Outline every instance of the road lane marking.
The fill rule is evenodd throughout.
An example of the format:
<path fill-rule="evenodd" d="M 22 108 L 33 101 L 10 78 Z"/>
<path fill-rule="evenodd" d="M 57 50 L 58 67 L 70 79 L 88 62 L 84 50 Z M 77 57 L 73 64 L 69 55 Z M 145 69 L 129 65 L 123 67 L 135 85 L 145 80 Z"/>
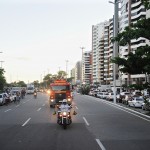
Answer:
<path fill-rule="evenodd" d="M 77 108 L 79 107 L 75 106 L 76 109 L 79 109 Z"/>
<path fill-rule="evenodd" d="M 42 109 L 40 108 L 36 111 L 40 111 Z"/>
<path fill-rule="evenodd" d="M 17 107 L 21 106 L 19 105 L 19 104 L 15 106 Z"/>
<path fill-rule="evenodd" d="M 102 150 L 107 150 L 105 148 L 99 139 L 96 139 L 96 143 L 97 142 L 101 149 Z"/>
<path fill-rule="evenodd" d="M 27 102 L 22 102 L 25 104 Z"/>
<path fill-rule="evenodd" d="M 9 109 L 4 112 L 12 111 L 11 110 L 11 109 Z"/>
<path fill-rule="evenodd" d="M 89 126 L 89 124 L 85 117 L 83 117 L 84 120 L 87 126 Z"/>
<path fill-rule="evenodd" d="M 30 118 L 21 126 L 24 126 L 29 122 L 31 118 Z"/>

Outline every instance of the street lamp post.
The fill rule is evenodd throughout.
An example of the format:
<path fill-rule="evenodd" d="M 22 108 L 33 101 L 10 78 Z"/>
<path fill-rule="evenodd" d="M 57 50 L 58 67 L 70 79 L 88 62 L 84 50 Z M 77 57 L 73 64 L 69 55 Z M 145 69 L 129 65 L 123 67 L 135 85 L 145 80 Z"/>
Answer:
<path fill-rule="evenodd" d="M 118 3 L 121 1 L 115 0 L 113 1 L 115 2 L 110 1 L 108 2 L 114 4 L 114 11 L 113 26 L 113 37 L 116 37 L 118 33 L 118 10 L 119 12 Z M 117 67 L 115 63 L 113 63 L 113 84 L 114 90 L 113 88 L 114 98 L 114 103 L 116 103 L 116 75 Z M 113 44 L 113 58 L 118 56 L 118 42 L 115 41 Z"/>
<path fill-rule="evenodd" d="M 68 67 L 68 60 L 66 60 L 66 79 L 67 81 L 67 77 Z"/>
<path fill-rule="evenodd" d="M 2 63 L 5 61 L 0 61 L 1 65 L 1 70 L 2 68 Z"/>

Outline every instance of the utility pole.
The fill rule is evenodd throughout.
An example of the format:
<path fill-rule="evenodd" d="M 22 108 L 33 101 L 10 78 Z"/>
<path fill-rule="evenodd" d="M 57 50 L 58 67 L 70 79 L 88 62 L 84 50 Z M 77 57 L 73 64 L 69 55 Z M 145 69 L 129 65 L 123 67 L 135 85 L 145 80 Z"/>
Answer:
<path fill-rule="evenodd" d="M 2 63 L 5 61 L 0 61 L 1 63 L 1 70 L 2 68 Z M 4 53 L 2 52 L 0 52 L 0 53 Z"/>
<path fill-rule="evenodd" d="M 68 73 L 67 74 L 68 70 L 68 60 L 66 60 L 66 79 L 67 81 L 67 77 Z"/>
<path fill-rule="evenodd" d="M 1 70 L 2 68 L 2 63 L 5 61 L 0 61 L 1 65 Z"/>
<path fill-rule="evenodd" d="M 118 6 L 120 1 L 118 0 L 114 0 L 114 2 L 110 1 L 108 2 L 114 4 L 114 11 L 113 26 L 113 37 L 116 37 L 118 33 L 118 13 L 119 9 Z M 113 87 L 114 99 L 114 103 L 116 103 L 116 77 L 117 67 L 115 63 L 113 63 Z M 116 40 L 113 44 L 113 58 L 118 56 L 118 43 Z"/>

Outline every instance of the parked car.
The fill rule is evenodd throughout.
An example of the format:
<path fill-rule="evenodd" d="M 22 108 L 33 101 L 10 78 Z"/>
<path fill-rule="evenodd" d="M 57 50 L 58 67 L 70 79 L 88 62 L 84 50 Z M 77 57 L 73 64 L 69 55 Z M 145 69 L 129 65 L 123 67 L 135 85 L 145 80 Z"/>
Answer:
<path fill-rule="evenodd" d="M 134 96 L 130 94 L 129 94 L 125 95 L 126 96 L 122 99 L 122 103 L 128 105 L 128 101 L 132 100 Z"/>
<path fill-rule="evenodd" d="M 126 95 L 131 95 L 130 92 L 122 92 L 121 91 L 120 96 L 119 98 L 116 98 L 117 102 L 121 102 L 119 103 L 123 102 L 122 103 L 126 102 L 125 99 L 126 97 L 127 99 Z"/>
<path fill-rule="evenodd" d="M 90 96 L 93 96 L 94 94 L 93 90 L 90 90 L 89 93 Z"/>
<path fill-rule="evenodd" d="M 145 100 L 142 104 L 142 109 L 145 110 L 150 110 L 150 98 L 146 99 L 147 103 L 145 103 Z"/>
<path fill-rule="evenodd" d="M 15 94 L 10 93 L 8 94 L 9 96 L 10 102 L 13 102 L 15 99 Z"/>
<path fill-rule="evenodd" d="M 136 97 L 138 96 L 134 97 L 133 98 L 133 99 L 128 101 L 128 106 L 135 107 L 142 107 L 143 101 L 144 103 L 144 98 L 141 96 Z"/>
<path fill-rule="evenodd" d="M 114 99 L 114 93 L 108 93 L 107 98 L 106 96 L 106 100 L 111 101 L 115 100 Z"/>
<path fill-rule="evenodd" d="M 4 105 L 5 103 L 5 96 L 2 92 L 0 95 L 0 105 Z"/>
<path fill-rule="evenodd" d="M 5 104 L 8 104 L 10 102 L 10 98 L 9 94 L 5 93 L 3 93 L 3 94 L 5 98 Z"/>
<path fill-rule="evenodd" d="M 97 90 L 93 90 L 93 96 L 97 97 L 97 93 L 100 91 L 96 89 Z"/>
<path fill-rule="evenodd" d="M 97 96 L 98 98 L 102 98 L 103 94 L 103 92 L 97 92 Z"/>

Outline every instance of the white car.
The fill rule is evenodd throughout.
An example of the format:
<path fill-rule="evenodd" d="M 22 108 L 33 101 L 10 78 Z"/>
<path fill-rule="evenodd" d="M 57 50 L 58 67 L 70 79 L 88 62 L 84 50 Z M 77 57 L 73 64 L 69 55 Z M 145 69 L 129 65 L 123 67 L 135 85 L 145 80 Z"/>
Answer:
<path fill-rule="evenodd" d="M 2 92 L 2 94 L 0 94 L 0 105 L 4 105 L 5 103 L 5 96 Z"/>
<path fill-rule="evenodd" d="M 102 99 L 106 99 L 106 98 L 109 94 L 106 92 L 99 92 L 97 93 L 97 97 L 98 97 Z"/>
<path fill-rule="evenodd" d="M 128 101 L 128 106 L 135 107 L 142 107 L 142 105 L 144 101 L 143 97 L 141 96 L 137 97 L 133 97 L 133 99 Z"/>

